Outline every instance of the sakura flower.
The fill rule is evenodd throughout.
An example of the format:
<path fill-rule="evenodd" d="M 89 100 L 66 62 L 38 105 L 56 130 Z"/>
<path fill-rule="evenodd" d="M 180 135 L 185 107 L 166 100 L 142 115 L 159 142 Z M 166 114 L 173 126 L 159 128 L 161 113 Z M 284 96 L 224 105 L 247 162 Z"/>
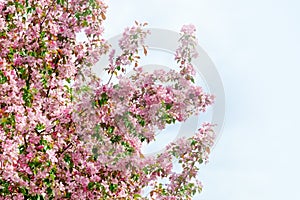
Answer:
<path fill-rule="evenodd" d="M 49 160 L 53 163 L 57 163 L 58 161 L 58 159 L 56 157 L 56 152 L 55 151 L 51 149 L 52 150 L 47 150 L 46 152 L 48 155 L 49 156 Z"/>

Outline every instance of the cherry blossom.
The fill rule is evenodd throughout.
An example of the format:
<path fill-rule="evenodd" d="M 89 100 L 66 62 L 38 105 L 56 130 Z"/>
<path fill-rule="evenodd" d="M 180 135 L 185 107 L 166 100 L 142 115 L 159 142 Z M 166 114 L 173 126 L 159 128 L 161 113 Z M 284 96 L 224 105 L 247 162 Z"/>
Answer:
<path fill-rule="evenodd" d="M 207 93 L 200 87 L 194 84 L 195 71 L 192 64 L 192 59 L 197 57 L 195 27 L 191 25 L 183 26 L 180 44 L 175 54 L 175 59 L 182 70 L 178 71 L 172 70 L 168 71 L 158 70 L 153 73 L 145 72 L 138 64 L 141 52 L 147 54 L 146 36 L 151 33 L 145 29 L 146 23 L 137 23 L 133 26 L 125 29 L 119 44 L 122 51 L 118 56 L 103 37 L 103 22 L 106 18 L 106 4 L 100 0 L 44 0 L 38 1 L 30 0 L 0 1 L 0 169 L 0 199 L 157 199 L 191 199 L 194 194 L 201 191 L 202 185 L 197 179 L 198 165 L 207 161 L 214 139 L 213 126 L 206 122 L 192 138 L 182 138 L 169 144 L 163 153 L 153 156 L 144 156 L 141 151 L 142 144 L 154 141 L 156 129 L 164 129 L 166 125 L 187 120 L 191 116 L 204 112 L 214 101 L 214 96 Z M 108 75 L 116 77 L 117 82 L 104 82 L 92 72 L 92 66 L 99 60 L 100 56 L 109 53 L 109 64 L 106 68 Z M 182 166 L 182 172 L 175 174 L 172 162 L 177 159 Z M 84 42 L 76 41 L 76 34 L 82 32 L 87 36 L 88 40 Z M 131 77 L 124 76 L 130 65 L 134 65 L 134 73 Z M 151 187 L 149 195 L 143 193 L 143 188 Z"/>

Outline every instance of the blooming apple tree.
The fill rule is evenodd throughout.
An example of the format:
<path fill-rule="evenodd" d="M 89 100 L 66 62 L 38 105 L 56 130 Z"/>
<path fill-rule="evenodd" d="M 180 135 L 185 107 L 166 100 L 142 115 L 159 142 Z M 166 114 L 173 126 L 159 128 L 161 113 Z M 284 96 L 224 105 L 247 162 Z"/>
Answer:
<path fill-rule="evenodd" d="M 194 84 L 195 72 L 191 60 L 197 56 L 195 30 L 193 25 L 183 26 L 181 39 L 175 58 L 181 70 L 178 72 L 174 70 L 166 71 L 158 70 L 153 73 L 144 72 L 138 65 L 140 51 L 147 55 L 145 39 L 150 33 L 143 28 L 146 24 L 136 23 L 133 27 L 125 29 L 123 36 L 119 43 L 122 53 L 118 56 L 102 36 L 107 6 L 100 0 L 0 0 L 0 166 L 0 199 L 175 199 L 191 199 L 194 194 L 202 189 L 201 183 L 197 180 L 198 165 L 208 160 L 208 155 L 214 140 L 213 126 L 206 122 L 192 138 L 182 138 L 168 145 L 163 153 L 153 156 L 144 156 L 141 151 L 142 142 L 149 143 L 155 139 L 155 130 L 165 128 L 167 124 L 184 121 L 192 115 L 205 111 L 207 107 L 213 103 L 213 97 Z M 116 75 L 118 81 L 113 83 L 110 78 L 107 83 L 92 73 L 91 68 L 102 55 L 109 52 L 109 64 L 106 69 L 111 78 Z M 83 42 L 77 41 L 75 35 L 83 31 L 89 40 Z M 175 173 L 173 169 L 174 160 L 180 163 L 182 169 L 180 173 Z M 135 73 L 128 78 L 124 75 L 129 66 L 134 66 Z M 149 194 L 145 194 L 145 188 L 149 190 Z"/>

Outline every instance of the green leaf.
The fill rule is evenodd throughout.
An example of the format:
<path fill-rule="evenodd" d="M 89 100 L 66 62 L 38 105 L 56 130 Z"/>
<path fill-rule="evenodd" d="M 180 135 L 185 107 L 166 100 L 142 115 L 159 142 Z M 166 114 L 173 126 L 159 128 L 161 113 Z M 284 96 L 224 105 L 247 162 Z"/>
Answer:
<path fill-rule="evenodd" d="M 109 186 L 109 190 L 112 192 L 113 192 L 117 191 L 118 185 L 116 184 L 112 184 L 112 182 Z"/>
<path fill-rule="evenodd" d="M 196 140 L 192 140 L 191 145 L 193 146 L 198 142 Z"/>
<path fill-rule="evenodd" d="M 23 5 L 16 1 L 13 3 L 15 3 L 15 7 L 18 8 L 24 9 L 23 8 L 25 7 Z"/>
<path fill-rule="evenodd" d="M 21 193 L 25 196 L 28 195 L 28 189 L 27 189 L 24 187 L 20 187 L 19 189 Z"/>
<path fill-rule="evenodd" d="M 131 177 L 133 180 L 137 182 L 139 179 L 140 175 L 138 174 L 133 174 Z"/>
<path fill-rule="evenodd" d="M 23 88 L 22 87 L 23 92 L 23 96 L 22 96 L 25 103 L 25 106 L 30 107 L 32 106 L 33 96 L 29 88 L 27 86 Z"/>
<path fill-rule="evenodd" d="M 114 143 L 119 143 L 117 142 L 121 141 L 122 137 L 119 135 L 113 135 L 110 139 L 111 142 Z"/>
<path fill-rule="evenodd" d="M 3 32 L 0 32 L 0 37 L 4 36 L 5 37 L 7 35 L 5 31 L 1 31 Z"/>
<path fill-rule="evenodd" d="M 46 79 L 45 75 L 42 75 L 41 81 L 43 85 L 44 88 L 47 88 L 47 77 Z"/>
<path fill-rule="evenodd" d="M 201 157 L 198 161 L 199 164 L 202 164 L 203 163 L 203 159 Z"/>
<path fill-rule="evenodd" d="M 44 146 L 43 151 L 43 152 L 47 152 L 46 151 L 51 149 L 50 145 L 47 140 L 41 139 L 39 144 Z"/>
<path fill-rule="evenodd" d="M 63 5 L 65 2 L 65 0 L 57 0 L 57 4 Z"/>
<path fill-rule="evenodd" d="M 109 126 L 107 130 L 108 133 L 111 134 L 114 132 L 114 127 L 113 126 Z"/>
<path fill-rule="evenodd" d="M 77 19 L 78 21 L 80 18 L 80 13 L 77 12 L 75 15 L 75 16 Z"/>
<path fill-rule="evenodd" d="M 0 84 L 2 84 L 6 83 L 8 79 L 7 78 L 1 70 L 0 73 Z"/>
<path fill-rule="evenodd" d="M 134 199 L 138 199 L 143 197 L 139 194 L 134 194 L 133 198 L 134 196 Z"/>
<path fill-rule="evenodd" d="M 92 190 L 95 184 L 94 182 L 89 182 L 88 185 L 88 189 L 91 190 Z"/>
<path fill-rule="evenodd" d="M 27 14 L 30 13 L 35 10 L 33 7 L 28 7 L 26 11 L 27 11 Z"/>
<path fill-rule="evenodd" d="M 143 127 L 144 127 L 146 123 L 144 119 L 139 115 L 134 116 L 137 118 L 139 124 Z"/>
<path fill-rule="evenodd" d="M 50 187 L 46 189 L 46 191 L 48 195 L 52 195 L 53 193 L 53 191 Z"/>
<path fill-rule="evenodd" d="M 85 28 L 86 26 L 87 28 L 88 24 L 87 20 L 83 20 L 82 24 Z"/>
<path fill-rule="evenodd" d="M 19 154 L 23 154 L 25 151 L 26 150 L 25 145 L 20 145 L 19 148 Z"/>
<path fill-rule="evenodd" d="M 191 82 L 194 83 L 195 83 L 195 81 L 193 77 L 190 77 Z"/>
<path fill-rule="evenodd" d="M 86 17 L 87 16 L 92 14 L 92 11 L 89 9 L 85 10 L 82 14 L 82 16 Z"/>
<path fill-rule="evenodd" d="M 173 105 L 168 103 L 166 105 L 166 110 L 170 110 L 171 109 Z"/>
<path fill-rule="evenodd" d="M 68 164 L 70 165 L 72 161 L 71 157 L 67 152 L 64 157 L 64 161 Z"/>
<path fill-rule="evenodd" d="M 102 93 L 101 95 L 101 99 L 96 100 L 98 101 L 98 104 L 100 107 L 104 105 L 108 102 L 108 95 L 106 93 Z"/>
<path fill-rule="evenodd" d="M 43 31 L 40 33 L 40 38 L 43 39 L 45 37 L 46 33 L 47 32 Z"/>
<path fill-rule="evenodd" d="M 57 170 L 56 169 L 54 166 L 49 172 L 49 175 L 51 180 L 55 180 L 56 176 L 57 175 L 55 175 Z"/>
<path fill-rule="evenodd" d="M 66 193 L 66 198 L 71 198 L 71 193 L 69 192 Z"/>
<path fill-rule="evenodd" d="M 39 131 L 41 131 L 45 129 L 45 125 L 40 123 L 39 122 L 36 126 L 36 130 Z M 45 141 L 47 142 L 46 139 Z"/>
<path fill-rule="evenodd" d="M 124 150 L 130 154 L 134 152 L 135 151 L 134 148 L 127 142 L 123 141 L 121 142 L 122 146 L 126 149 Z"/>
<path fill-rule="evenodd" d="M 67 78 L 66 80 L 70 85 L 71 81 L 71 78 Z"/>

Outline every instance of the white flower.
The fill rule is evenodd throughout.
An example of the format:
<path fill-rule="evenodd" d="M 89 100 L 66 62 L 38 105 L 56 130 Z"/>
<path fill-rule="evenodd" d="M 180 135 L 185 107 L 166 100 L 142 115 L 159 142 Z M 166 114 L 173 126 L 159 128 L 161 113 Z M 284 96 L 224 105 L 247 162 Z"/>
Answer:
<path fill-rule="evenodd" d="M 52 148 L 51 150 L 47 150 L 47 152 L 46 152 L 49 156 L 50 161 L 53 163 L 59 162 L 58 161 L 56 157 L 55 152 Z"/>

